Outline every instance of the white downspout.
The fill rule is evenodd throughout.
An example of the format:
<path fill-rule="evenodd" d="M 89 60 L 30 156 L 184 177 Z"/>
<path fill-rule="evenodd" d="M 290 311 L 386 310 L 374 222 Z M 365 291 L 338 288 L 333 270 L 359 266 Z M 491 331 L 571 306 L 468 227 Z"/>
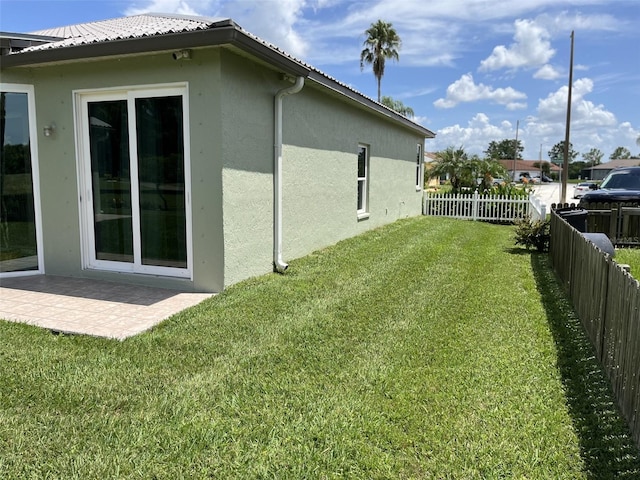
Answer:
<path fill-rule="evenodd" d="M 282 256 L 282 104 L 283 97 L 288 95 L 297 93 L 303 88 L 304 82 L 304 77 L 299 76 L 293 86 L 285 88 L 277 92 L 275 96 L 275 131 L 274 160 L 274 245 L 273 260 L 275 272 L 284 273 L 289 265 L 283 261 Z"/>

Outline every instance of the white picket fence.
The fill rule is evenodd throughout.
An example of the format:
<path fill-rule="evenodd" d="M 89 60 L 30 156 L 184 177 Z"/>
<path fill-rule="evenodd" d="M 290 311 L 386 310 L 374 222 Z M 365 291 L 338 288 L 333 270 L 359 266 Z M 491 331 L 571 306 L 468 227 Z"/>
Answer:
<path fill-rule="evenodd" d="M 544 220 L 546 216 L 546 205 L 542 204 L 539 199 L 532 194 L 527 197 L 510 197 L 499 195 L 482 195 L 476 192 L 472 194 L 440 194 L 428 193 L 424 195 L 423 204 L 423 215 L 440 216 L 483 221 L 506 222 L 511 223 L 528 217 L 532 221 Z"/>

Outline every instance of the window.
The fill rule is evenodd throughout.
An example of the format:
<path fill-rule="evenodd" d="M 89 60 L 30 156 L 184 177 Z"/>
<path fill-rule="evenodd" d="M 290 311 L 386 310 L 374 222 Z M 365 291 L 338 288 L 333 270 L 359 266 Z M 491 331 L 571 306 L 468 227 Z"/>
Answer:
<path fill-rule="evenodd" d="M 368 212 L 368 199 L 369 177 L 369 157 L 368 146 L 360 144 L 358 152 L 358 171 L 357 210 L 358 216 L 365 216 Z"/>
<path fill-rule="evenodd" d="M 38 171 L 34 91 L 31 85 L 1 84 L 0 89 L 0 250 L 0 276 L 14 276 L 38 273 L 43 273 L 42 245 Z"/>
<path fill-rule="evenodd" d="M 416 168 L 416 190 L 418 191 L 422 190 L 424 181 L 424 176 L 423 169 L 424 161 L 422 151 L 422 144 L 417 144 Z"/>
<path fill-rule="evenodd" d="M 86 260 L 87 267 L 116 271 L 186 277 L 190 276 L 190 220 L 188 204 L 188 154 L 186 100 L 186 88 L 175 88 L 138 90 L 124 92 L 104 92 L 81 95 L 79 118 L 83 133 L 82 165 L 85 172 L 85 189 L 90 192 L 91 200 L 84 205 Z"/>

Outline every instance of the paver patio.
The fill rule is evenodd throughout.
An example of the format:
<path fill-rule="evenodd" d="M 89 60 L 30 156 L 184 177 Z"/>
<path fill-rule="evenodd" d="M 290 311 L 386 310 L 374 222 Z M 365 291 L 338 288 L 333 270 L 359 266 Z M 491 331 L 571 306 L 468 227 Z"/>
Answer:
<path fill-rule="evenodd" d="M 56 332 L 82 334 L 119 339 L 124 339 L 149 329 L 167 318 L 212 296 L 210 293 L 183 293 L 165 289 L 131 285 L 119 284 L 96 280 L 39 275 L 2 279 L 0 286 L 0 318 L 11 321 L 21 322 L 49 329 Z"/>

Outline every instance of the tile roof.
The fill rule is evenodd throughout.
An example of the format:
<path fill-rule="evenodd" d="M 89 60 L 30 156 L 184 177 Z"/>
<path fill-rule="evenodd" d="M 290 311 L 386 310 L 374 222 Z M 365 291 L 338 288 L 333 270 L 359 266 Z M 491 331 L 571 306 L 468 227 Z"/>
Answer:
<path fill-rule="evenodd" d="M 550 169 L 552 171 L 560 171 L 561 168 L 547 160 L 515 160 L 515 171 L 527 171 L 538 170 L 540 166 L 536 166 L 539 162 L 544 163 L 549 163 Z M 507 170 L 512 171 L 514 166 L 514 160 L 498 160 Z"/>
<path fill-rule="evenodd" d="M 618 168 L 636 166 L 640 165 L 640 159 L 614 159 L 594 166 L 589 168 L 595 170 L 608 170 Z"/>
<path fill-rule="evenodd" d="M 74 25 L 36 31 L 31 34 L 61 38 L 62 40 L 26 48 L 24 52 L 47 49 L 67 47 L 118 40 L 148 37 L 172 33 L 176 33 L 208 29 L 216 24 L 229 19 L 159 14 L 152 13 Z"/>
<path fill-rule="evenodd" d="M 296 71 L 305 70 L 305 76 L 331 90 L 342 94 L 414 129 L 418 128 L 428 138 L 434 138 L 435 134 L 421 125 L 383 105 L 305 62 L 292 56 L 276 46 L 246 31 L 231 19 L 156 13 L 144 14 L 30 32 L 30 35 L 56 38 L 50 42 L 42 44 L 35 44 L 10 53 L 9 56 L 17 56 L 44 53 L 44 51 L 64 51 L 69 47 L 80 47 L 92 45 L 108 45 L 112 42 L 150 38 L 161 38 L 165 35 L 195 32 L 213 32 L 229 27 L 262 48 L 262 54 L 267 56 L 270 60 L 274 60 L 273 54 L 291 65 L 296 65 Z M 240 38 L 238 42 L 243 44 L 251 52 L 256 52 L 255 47 L 245 44 Z M 25 58 L 24 63 L 16 62 L 20 64 L 30 64 Z M 43 61 L 41 56 L 39 62 Z"/>

